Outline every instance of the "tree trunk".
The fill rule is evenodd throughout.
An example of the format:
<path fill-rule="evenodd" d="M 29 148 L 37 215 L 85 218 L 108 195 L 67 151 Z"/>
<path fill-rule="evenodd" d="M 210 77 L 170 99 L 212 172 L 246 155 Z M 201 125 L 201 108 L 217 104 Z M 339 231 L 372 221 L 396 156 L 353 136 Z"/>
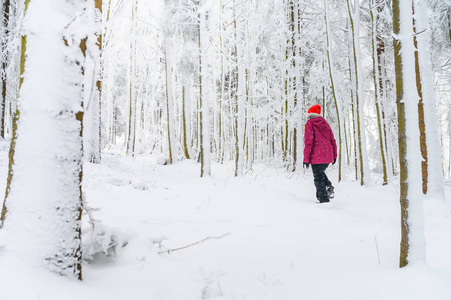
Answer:
<path fill-rule="evenodd" d="M 182 89 L 182 116 L 183 136 L 183 142 L 184 154 L 186 159 L 190 159 L 190 158 L 187 141 L 187 130 L 186 113 L 185 86 L 183 86 Z"/>
<path fill-rule="evenodd" d="M 358 150 L 360 166 L 360 175 L 361 185 L 365 185 L 369 180 L 369 170 L 366 146 L 365 129 L 363 109 L 363 79 L 361 67 L 360 50 L 360 40 L 359 36 L 360 30 L 359 2 L 355 0 L 352 8 L 351 5 L 350 0 L 347 0 L 347 3 L 353 40 L 352 46 L 353 46 L 356 91 L 355 95 L 357 132 Z"/>
<path fill-rule="evenodd" d="M 396 96 L 398 115 L 398 134 L 400 165 L 400 188 L 401 224 L 400 268 L 408 264 L 418 262 L 424 262 L 425 256 L 424 222 L 421 185 L 421 170 L 420 135 L 418 127 L 418 106 L 419 98 L 415 84 L 416 80 L 413 36 L 412 1 L 393 0 L 393 17 L 396 87 Z"/>
<path fill-rule="evenodd" d="M 432 62 L 430 53 L 431 48 L 429 23 L 427 17 L 427 8 L 423 1 L 414 0 L 415 11 L 414 24 L 414 44 L 417 49 L 415 53 L 415 65 L 417 89 L 420 97 L 419 109 L 420 142 L 422 155 L 423 193 L 433 195 L 445 201 L 443 170 L 441 166 L 442 162 L 439 134 L 435 99 Z"/>
<path fill-rule="evenodd" d="M 238 13 L 237 8 L 236 0 L 234 0 L 233 3 L 234 15 L 235 37 L 236 43 L 235 47 L 236 57 L 236 76 L 237 76 L 235 85 L 236 87 L 235 97 L 236 101 L 236 113 L 235 117 L 236 129 L 236 139 L 235 148 L 236 154 L 235 165 L 236 163 L 235 172 L 235 176 L 241 176 L 244 172 L 244 139 L 245 131 L 244 108 L 245 84 L 245 69 L 243 63 L 242 32 L 241 20 L 242 16 Z M 243 9 L 241 4 L 241 13 Z"/>
<path fill-rule="evenodd" d="M 89 18 L 76 19 L 85 11 L 87 2 L 68 1 L 57 8 L 51 3 L 47 1 L 32 0 L 34 6 L 29 6 L 30 0 L 25 1 L 24 33 L 33 30 L 33 35 L 22 36 L 22 43 L 20 71 L 25 77 L 21 76 L 19 86 L 19 105 L 16 119 L 11 147 L 7 193 L 2 212 L 5 229 L 5 244 L 10 251 L 20 256 L 30 265 L 44 265 L 47 269 L 62 275 L 82 279 L 81 226 L 83 169 L 82 168 L 83 143 L 82 134 L 83 105 L 82 96 L 84 58 L 86 54 L 86 39 L 80 40 L 79 24 L 89 22 Z M 46 11 L 49 16 L 57 15 L 67 19 L 53 18 L 42 18 L 41 10 Z M 74 25 L 69 28 L 62 27 L 74 20 Z M 48 28 L 43 33 L 39 28 Z M 28 24 L 32 24 L 37 28 L 30 28 Z M 34 147 L 30 153 L 30 144 Z M 88 29 L 95 24 L 88 24 Z M 61 13 L 62 9 L 67 15 Z"/>
<path fill-rule="evenodd" d="M 133 2 L 132 9 L 132 37 L 130 47 L 130 61 L 129 90 L 129 121 L 127 145 L 126 153 L 132 156 L 136 155 L 135 154 L 136 136 L 136 98 L 137 96 L 135 83 L 136 77 L 136 70 L 137 66 L 136 61 L 136 28 L 137 1 Z"/>
<path fill-rule="evenodd" d="M 379 136 L 379 142 L 381 154 L 383 173 L 383 181 L 382 185 L 387 185 L 388 183 L 386 156 L 385 137 L 383 129 L 383 125 L 381 100 L 382 96 L 381 87 L 380 83 L 381 83 L 380 73 L 381 65 L 380 60 L 382 52 L 380 42 L 382 40 L 380 36 L 380 32 L 377 28 L 379 18 L 377 6 L 381 5 L 380 1 L 374 0 L 370 0 L 369 4 L 370 4 L 371 9 L 370 13 L 371 17 L 372 31 L 372 48 L 373 70 L 373 75 L 375 94 L 375 99 L 377 119 Z"/>
<path fill-rule="evenodd" d="M 7 86 L 7 78 L 8 56 L 9 56 L 7 48 L 7 43 L 9 36 L 9 26 L 10 4 L 10 0 L 4 0 L 2 8 L 3 22 L 3 27 L 1 42 L 2 68 L 1 72 L 2 82 L 2 97 L 0 111 L 0 136 L 5 139 L 6 117 L 6 108 Z"/>
<path fill-rule="evenodd" d="M 6 202 L 8 198 L 11 186 L 13 175 L 13 170 L 15 153 L 17 137 L 17 126 L 20 116 L 20 112 L 18 108 L 17 108 L 12 121 L 12 135 L 10 147 L 9 152 L 9 156 L 8 173 L 6 187 L 5 197 L 3 203 L 0 219 L 0 228 L 3 227 L 7 212 Z M 19 94 L 24 81 L 24 77 L 26 58 L 27 38 L 26 34 L 21 37 L 21 48 L 19 72 L 20 72 L 19 83 Z M 25 5 L 25 9 L 24 14 L 26 13 L 30 0 L 26 0 Z"/>
<path fill-rule="evenodd" d="M 325 18 L 326 30 L 327 50 L 327 54 L 329 71 L 331 87 L 335 105 L 336 109 L 339 137 L 338 157 L 339 169 L 338 178 L 338 182 L 340 182 L 342 178 L 342 152 L 343 146 L 342 138 L 343 126 L 343 122 L 341 116 L 341 104 L 338 100 L 336 94 L 335 83 L 334 79 L 335 79 L 333 58 L 331 41 L 332 42 L 330 30 L 330 26 L 328 20 L 328 2 L 329 1 L 325 0 Z"/>
<path fill-rule="evenodd" d="M 102 32 L 99 32 L 97 42 L 99 50 L 100 59 L 99 60 L 99 71 L 97 75 L 98 77 L 96 82 L 97 94 L 97 98 L 98 104 L 97 102 L 98 115 L 96 119 L 98 120 L 97 126 L 94 129 L 96 132 L 95 136 L 97 140 L 96 143 L 97 146 L 94 153 L 96 155 L 90 160 L 94 163 L 100 163 L 101 159 L 102 137 L 102 96 L 103 74 L 103 37 Z M 102 17 L 103 9 L 102 7 L 103 0 L 95 0 L 95 7 L 99 12 L 100 20 L 97 21 L 101 24 L 103 23 Z"/>
<path fill-rule="evenodd" d="M 200 134 L 199 132 L 200 140 L 201 172 L 200 177 L 211 176 L 210 142 L 210 133 L 209 110 L 208 99 L 210 90 L 207 82 L 208 76 L 208 65 L 206 52 L 207 42 L 206 43 L 207 38 L 208 28 L 207 29 L 208 15 L 203 9 L 204 2 L 202 0 L 199 7 L 200 12 L 198 16 L 199 20 L 198 30 L 199 46 L 199 77 L 200 99 Z"/>

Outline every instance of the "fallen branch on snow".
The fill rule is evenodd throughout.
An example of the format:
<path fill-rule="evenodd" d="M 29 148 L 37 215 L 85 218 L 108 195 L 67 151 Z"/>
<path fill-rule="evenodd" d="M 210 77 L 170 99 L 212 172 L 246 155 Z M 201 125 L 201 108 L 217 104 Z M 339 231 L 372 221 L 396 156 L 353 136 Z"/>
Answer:
<path fill-rule="evenodd" d="M 164 251 L 159 251 L 159 254 L 166 254 L 164 253 L 170 254 L 175 251 L 182 250 L 199 244 L 211 239 L 220 239 L 231 234 L 230 232 L 228 233 L 226 233 L 220 236 L 215 237 L 211 237 L 209 236 L 201 240 L 196 242 L 182 247 L 172 249 L 162 250 Z M 161 247 L 161 244 L 160 245 Z"/>

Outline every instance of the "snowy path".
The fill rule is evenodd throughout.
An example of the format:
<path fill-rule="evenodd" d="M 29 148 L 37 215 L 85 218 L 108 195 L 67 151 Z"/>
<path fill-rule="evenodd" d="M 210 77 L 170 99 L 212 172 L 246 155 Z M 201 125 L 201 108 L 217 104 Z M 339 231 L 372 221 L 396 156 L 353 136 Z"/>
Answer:
<path fill-rule="evenodd" d="M 100 299 L 267 299 L 451 299 L 451 246 L 449 208 L 431 199 L 426 205 L 428 252 L 428 264 L 436 269 L 422 267 L 398 270 L 399 208 L 395 186 L 361 188 L 355 183 L 346 182 L 336 185 L 336 199 L 330 204 L 317 204 L 311 173 L 288 176 L 283 171 L 257 165 L 254 171 L 243 178 L 234 178 L 232 166 L 213 165 L 213 178 L 199 178 L 199 166 L 191 161 L 184 161 L 172 166 L 160 166 L 152 159 L 115 158 L 105 155 L 103 165 L 87 165 L 85 169 L 85 190 L 89 206 L 100 209 L 93 216 L 102 221 L 98 228 L 103 230 L 106 242 L 112 234 L 118 245 L 115 256 L 96 255 L 90 263 L 84 265 L 84 283 L 75 283 L 47 274 L 37 281 L 30 275 L 16 274 L 31 288 L 13 299 L 52 299 Z M 170 254 L 158 254 L 162 250 L 182 247 L 210 237 L 224 236 L 219 239 L 211 239 Z M 85 216 L 85 244 L 92 246 L 89 236 L 89 225 Z M 0 270 L 0 287 L 7 274 Z M 334 170 L 328 170 L 333 179 Z M 425 283 L 413 285 L 413 281 Z"/>
<path fill-rule="evenodd" d="M 103 278 L 100 283 L 110 286 L 120 286 L 128 282 L 146 290 L 157 299 L 192 299 L 222 295 L 227 299 L 360 299 L 390 298 L 396 292 L 405 293 L 400 273 L 397 269 L 399 236 L 399 208 L 395 187 L 361 189 L 356 183 L 345 183 L 336 186 L 337 196 L 333 203 L 319 206 L 314 199 L 314 188 L 310 172 L 288 179 L 285 173 L 258 166 L 254 172 L 240 179 L 232 178 L 233 169 L 215 164 L 212 179 L 198 179 L 199 166 L 188 160 L 173 166 L 162 166 L 144 159 L 131 164 L 107 160 L 111 170 L 93 166 L 91 176 L 97 178 L 99 184 L 88 185 L 88 197 L 91 205 L 103 208 L 96 214 L 106 226 L 118 231 L 120 240 L 129 240 L 129 245 L 118 250 L 116 261 L 99 268 L 95 265 L 85 267 L 85 279 Z M 227 233 L 231 234 L 221 239 L 208 241 L 168 255 L 156 255 L 158 242 L 168 249 L 184 246 L 211 236 L 220 236 Z M 110 269 L 121 264 L 122 271 L 110 275 Z M 407 299 L 424 291 L 415 290 Z M 139 300 L 142 295 L 139 289 L 134 297 Z M 451 266 L 451 258 L 445 263 L 449 271 Z M 447 256 L 445 249 L 440 249 L 441 256 Z M 448 238 L 447 249 L 451 250 Z"/>

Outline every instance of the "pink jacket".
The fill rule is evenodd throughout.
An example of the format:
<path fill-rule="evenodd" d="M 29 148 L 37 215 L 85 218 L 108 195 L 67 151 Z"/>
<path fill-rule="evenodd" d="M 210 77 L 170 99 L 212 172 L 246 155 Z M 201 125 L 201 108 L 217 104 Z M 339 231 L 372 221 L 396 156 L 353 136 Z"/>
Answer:
<path fill-rule="evenodd" d="M 304 163 L 315 164 L 325 164 L 332 163 L 337 157 L 337 145 L 332 131 L 326 120 L 323 117 L 320 116 L 313 118 L 308 120 L 305 126 L 304 143 L 305 144 L 304 151 Z"/>

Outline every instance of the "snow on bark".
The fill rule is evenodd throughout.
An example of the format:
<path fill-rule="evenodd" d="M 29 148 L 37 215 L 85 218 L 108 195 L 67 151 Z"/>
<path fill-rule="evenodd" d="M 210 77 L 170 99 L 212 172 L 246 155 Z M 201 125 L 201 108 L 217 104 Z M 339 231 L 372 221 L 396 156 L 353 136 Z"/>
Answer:
<path fill-rule="evenodd" d="M 335 85 L 337 76 L 336 77 L 335 66 L 333 56 L 332 38 L 330 26 L 329 15 L 329 1 L 325 0 L 324 4 L 325 6 L 326 37 L 327 41 L 327 54 L 331 87 L 336 108 L 337 120 L 338 124 L 339 136 L 338 160 L 339 166 L 339 175 L 338 180 L 340 183 L 342 174 L 342 169 L 346 164 L 342 162 L 343 154 L 343 149 L 346 149 L 345 141 L 342 136 L 344 133 L 344 124 L 342 111 L 342 104 L 339 98 L 337 89 Z"/>
<path fill-rule="evenodd" d="M 236 24 L 235 34 L 236 40 L 236 59 L 238 78 L 236 94 L 237 103 L 236 104 L 237 110 L 236 114 L 237 122 L 237 142 L 238 144 L 236 148 L 238 153 L 236 153 L 237 156 L 235 176 L 239 176 L 243 175 L 244 171 L 244 139 L 245 129 L 244 131 L 245 124 L 244 111 L 245 105 L 244 101 L 245 93 L 245 68 L 244 70 L 242 39 L 243 35 L 242 30 L 241 17 L 242 10 L 243 4 L 239 5 L 234 1 L 234 16 Z M 238 5 L 242 9 L 238 12 Z"/>
<path fill-rule="evenodd" d="M 406 153 L 407 175 L 407 195 L 408 205 L 407 210 L 408 216 L 407 220 L 402 220 L 408 223 L 409 247 L 407 258 L 408 264 L 423 262 L 425 261 L 425 243 L 424 226 L 423 203 L 421 172 L 421 161 L 422 159 L 420 150 L 419 127 L 418 109 L 419 97 L 417 90 L 415 76 L 415 64 L 413 35 L 414 37 L 412 14 L 412 1 L 402 1 L 398 1 L 399 9 L 399 35 L 394 37 L 401 42 L 402 75 L 403 93 L 401 102 L 404 103 L 405 111 L 405 133 Z"/>
<path fill-rule="evenodd" d="M 32 266 L 43 266 L 59 274 L 81 278 L 81 250 L 80 246 L 81 206 L 82 139 L 80 135 L 81 123 L 76 117 L 82 110 L 82 71 L 79 64 L 83 64 L 84 58 L 80 46 L 90 25 L 83 12 L 86 7 L 86 1 L 76 1 L 30 0 L 23 25 L 23 33 L 27 36 L 25 71 L 19 99 L 20 118 L 18 125 L 11 187 L 6 203 L 8 211 L 2 232 L 7 249 Z"/>
<path fill-rule="evenodd" d="M 439 136 L 438 124 L 433 79 L 434 77 L 431 58 L 430 26 L 427 17 L 427 13 L 428 9 L 424 0 L 415 0 L 415 21 L 417 28 L 418 53 L 421 81 L 424 109 L 424 116 L 426 136 L 426 141 L 428 152 L 428 194 L 434 197 L 438 197 L 445 200 L 444 187 L 444 181 L 442 168 L 441 151 Z"/>
<path fill-rule="evenodd" d="M 87 43 L 88 54 L 85 64 L 84 99 L 86 99 L 84 106 L 85 109 L 83 127 L 83 140 L 84 150 L 87 160 L 94 163 L 100 163 L 100 91 L 96 88 L 96 83 L 100 78 L 99 62 L 100 54 L 98 47 L 96 44 L 97 40 L 95 33 L 96 28 L 97 29 L 101 30 L 96 26 L 89 36 Z M 91 23 L 95 23 L 95 10 L 94 3 L 89 3 L 87 11 Z"/>
<path fill-rule="evenodd" d="M 178 154 L 175 135 L 174 105 L 173 101 L 173 69 L 172 58 L 171 43 L 171 39 L 168 35 L 165 39 L 165 48 L 166 70 L 166 83 L 167 111 L 168 133 L 168 143 L 170 159 L 170 163 L 175 163 L 178 159 Z"/>
<path fill-rule="evenodd" d="M 200 58 L 201 94 L 202 108 L 201 106 L 202 115 L 201 124 L 202 132 L 202 167 L 201 176 L 211 176 L 210 140 L 210 127 L 209 104 L 209 97 L 211 97 L 209 78 L 208 61 L 207 57 L 208 37 L 208 19 L 207 21 L 208 8 L 205 0 L 203 0 L 199 9 L 199 52 Z"/>
<path fill-rule="evenodd" d="M 358 119 L 359 124 L 357 124 L 359 131 L 360 154 L 361 156 L 362 179 L 363 184 L 368 184 L 369 182 L 370 169 L 369 169 L 366 139 L 366 133 L 365 135 L 366 128 L 364 120 L 364 113 L 363 109 L 364 105 L 364 96 L 363 83 L 364 77 L 362 69 L 361 55 L 360 44 L 360 8 L 359 1 L 354 0 L 354 3 L 352 12 L 352 16 L 354 27 L 354 35 L 353 33 L 354 41 L 353 40 L 355 52 L 354 51 L 355 61 L 356 76 L 357 84 L 357 89 L 356 93 L 359 100 L 357 109 Z"/>

